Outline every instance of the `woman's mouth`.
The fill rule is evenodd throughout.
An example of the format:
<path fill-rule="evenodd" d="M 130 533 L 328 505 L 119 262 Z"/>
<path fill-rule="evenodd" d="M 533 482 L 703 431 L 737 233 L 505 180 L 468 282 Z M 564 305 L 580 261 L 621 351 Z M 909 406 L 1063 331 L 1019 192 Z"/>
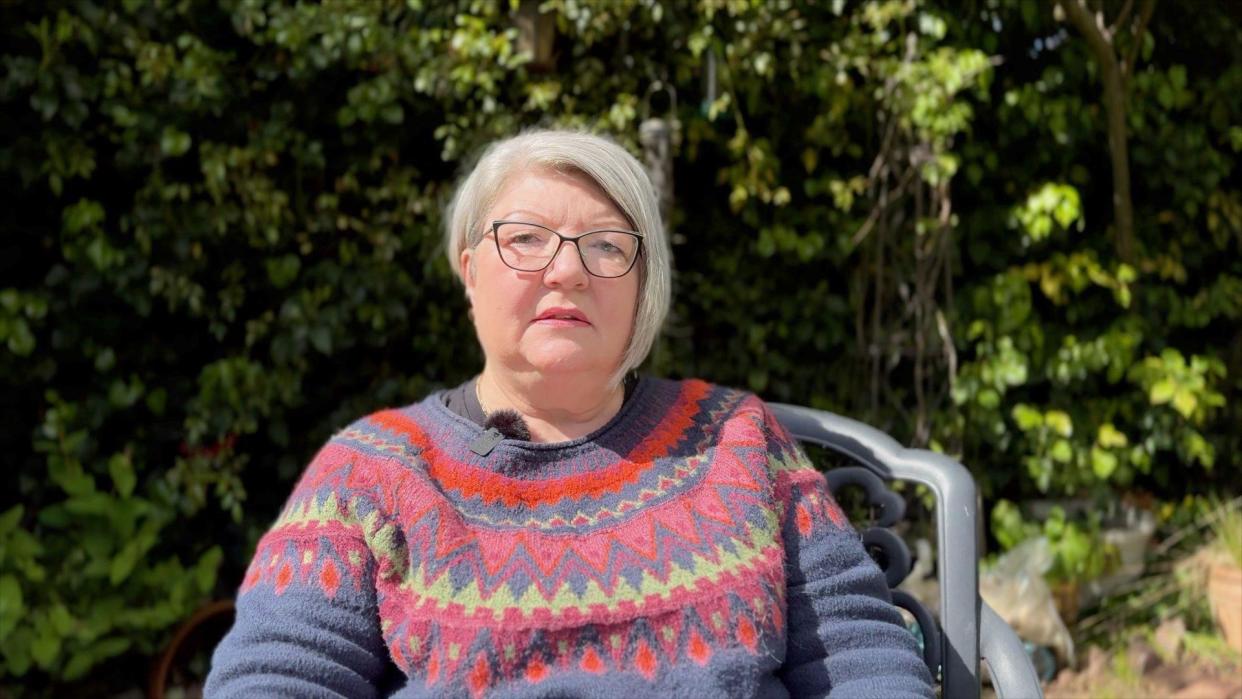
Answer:
<path fill-rule="evenodd" d="M 583 327 L 591 325 L 584 315 L 579 309 L 572 308 L 558 307 L 545 310 L 538 315 L 532 322 L 540 325 L 554 327 Z"/>

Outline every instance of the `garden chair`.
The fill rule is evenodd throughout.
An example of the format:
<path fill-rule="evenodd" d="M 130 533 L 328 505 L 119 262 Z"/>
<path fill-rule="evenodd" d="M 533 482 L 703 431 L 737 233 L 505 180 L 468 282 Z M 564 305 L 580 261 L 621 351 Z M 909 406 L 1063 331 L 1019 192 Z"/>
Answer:
<path fill-rule="evenodd" d="M 781 404 L 770 404 L 777 418 L 797 440 L 824 447 L 859 464 L 829 470 L 826 476 L 833 492 L 851 484 L 865 489 L 869 505 L 878 511 L 875 525 L 862 531 L 862 538 L 885 573 L 890 589 L 898 586 L 910 572 L 910 553 L 904 542 L 888 529 L 904 516 L 904 500 L 884 483 L 895 480 L 924 484 L 935 496 L 940 605 L 939 622 L 910 594 L 893 589 L 894 603 L 913 614 L 924 638 L 924 658 L 934 678 L 939 678 L 943 698 L 979 698 L 981 686 L 980 662 L 986 663 L 999 699 L 1043 697 L 1039 680 L 1018 636 L 979 596 L 978 504 L 975 484 L 966 467 L 944 455 L 925 450 L 903 448 L 888 435 L 857 421 L 820 410 Z"/>

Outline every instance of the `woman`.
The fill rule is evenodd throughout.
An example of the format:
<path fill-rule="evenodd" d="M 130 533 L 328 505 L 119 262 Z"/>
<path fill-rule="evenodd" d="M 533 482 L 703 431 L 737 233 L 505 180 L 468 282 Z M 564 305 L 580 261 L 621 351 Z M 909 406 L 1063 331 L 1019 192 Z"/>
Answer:
<path fill-rule="evenodd" d="M 653 190 L 636 160 L 611 141 L 578 132 L 531 132 L 491 146 L 458 190 L 448 219 L 447 252 L 463 283 L 486 362 L 477 379 L 407 407 L 372 414 L 335 435 L 313 460 L 272 530 L 262 540 L 239 593 L 237 623 L 215 653 L 207 696 L 504 696 L 508 697 L 933 696 L 928 673 L 889 599 L 887 587 L 813 467 L 756 396 L 695 381 L 675 382 L 633 375 L 652 345 L 670 302 L 670 261 Z"/>

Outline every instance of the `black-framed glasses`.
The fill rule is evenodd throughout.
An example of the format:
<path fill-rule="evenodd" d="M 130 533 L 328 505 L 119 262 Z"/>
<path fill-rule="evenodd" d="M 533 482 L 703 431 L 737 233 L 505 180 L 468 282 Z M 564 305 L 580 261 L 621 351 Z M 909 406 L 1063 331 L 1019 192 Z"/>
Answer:
<path fill-rule="evenodd" d="M 593 276 L 604 278 L 622 277 L 631 270 L 641 253 L 642 235 L 633 231 L 606 229 L 590 231 L 574 237 L 565 236 L 555 230 L 536 224 L 518 221 L 497 220 L 492 222 L 491 228 L 501 260 L 512 269 L 527 272 L 536 272 L 546 269 L 567 241 L 573 243 L 586 270 Z"/>

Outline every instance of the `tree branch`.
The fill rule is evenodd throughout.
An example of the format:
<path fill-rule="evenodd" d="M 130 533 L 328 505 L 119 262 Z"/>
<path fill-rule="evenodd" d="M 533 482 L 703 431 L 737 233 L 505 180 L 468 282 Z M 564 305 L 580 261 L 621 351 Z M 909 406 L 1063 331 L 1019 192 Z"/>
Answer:
<path fill-rule="evenodd" d="M 1128 80 L 1132 74 L 1137 57 L 1142 45 L 1147 26 L 1154 12 L 1156 0 L 1145 0 L 1141 7 L 1137 27 L 1132 36 L 1132 43 L 1122 67 L 1123 78 Z"/>
<path fill-rule="evenodd" d="M 1125 0 L 1125 3 L 1122 9 L 1119 13 L 1110 29 L 1110 33 L 1112 36 L 1116 36 L 1116 34 L 1125 24 L 1133 7 L 1133 0 Z"/>
<path fill-rule="evenodd" d="M 1117 63 L 1112 44 L 1105 32 L 1101 29 L 1101 25 L 1083 0 L 1053 0 L 1054 4 L 1058 4 L 1063 10 L 1069 23 L 1075 27 L 1087 42 L 1092 53 L 1101 63 L 1101 67 L 1105 68 L 1106 61 L 1115 67 Z"/>

